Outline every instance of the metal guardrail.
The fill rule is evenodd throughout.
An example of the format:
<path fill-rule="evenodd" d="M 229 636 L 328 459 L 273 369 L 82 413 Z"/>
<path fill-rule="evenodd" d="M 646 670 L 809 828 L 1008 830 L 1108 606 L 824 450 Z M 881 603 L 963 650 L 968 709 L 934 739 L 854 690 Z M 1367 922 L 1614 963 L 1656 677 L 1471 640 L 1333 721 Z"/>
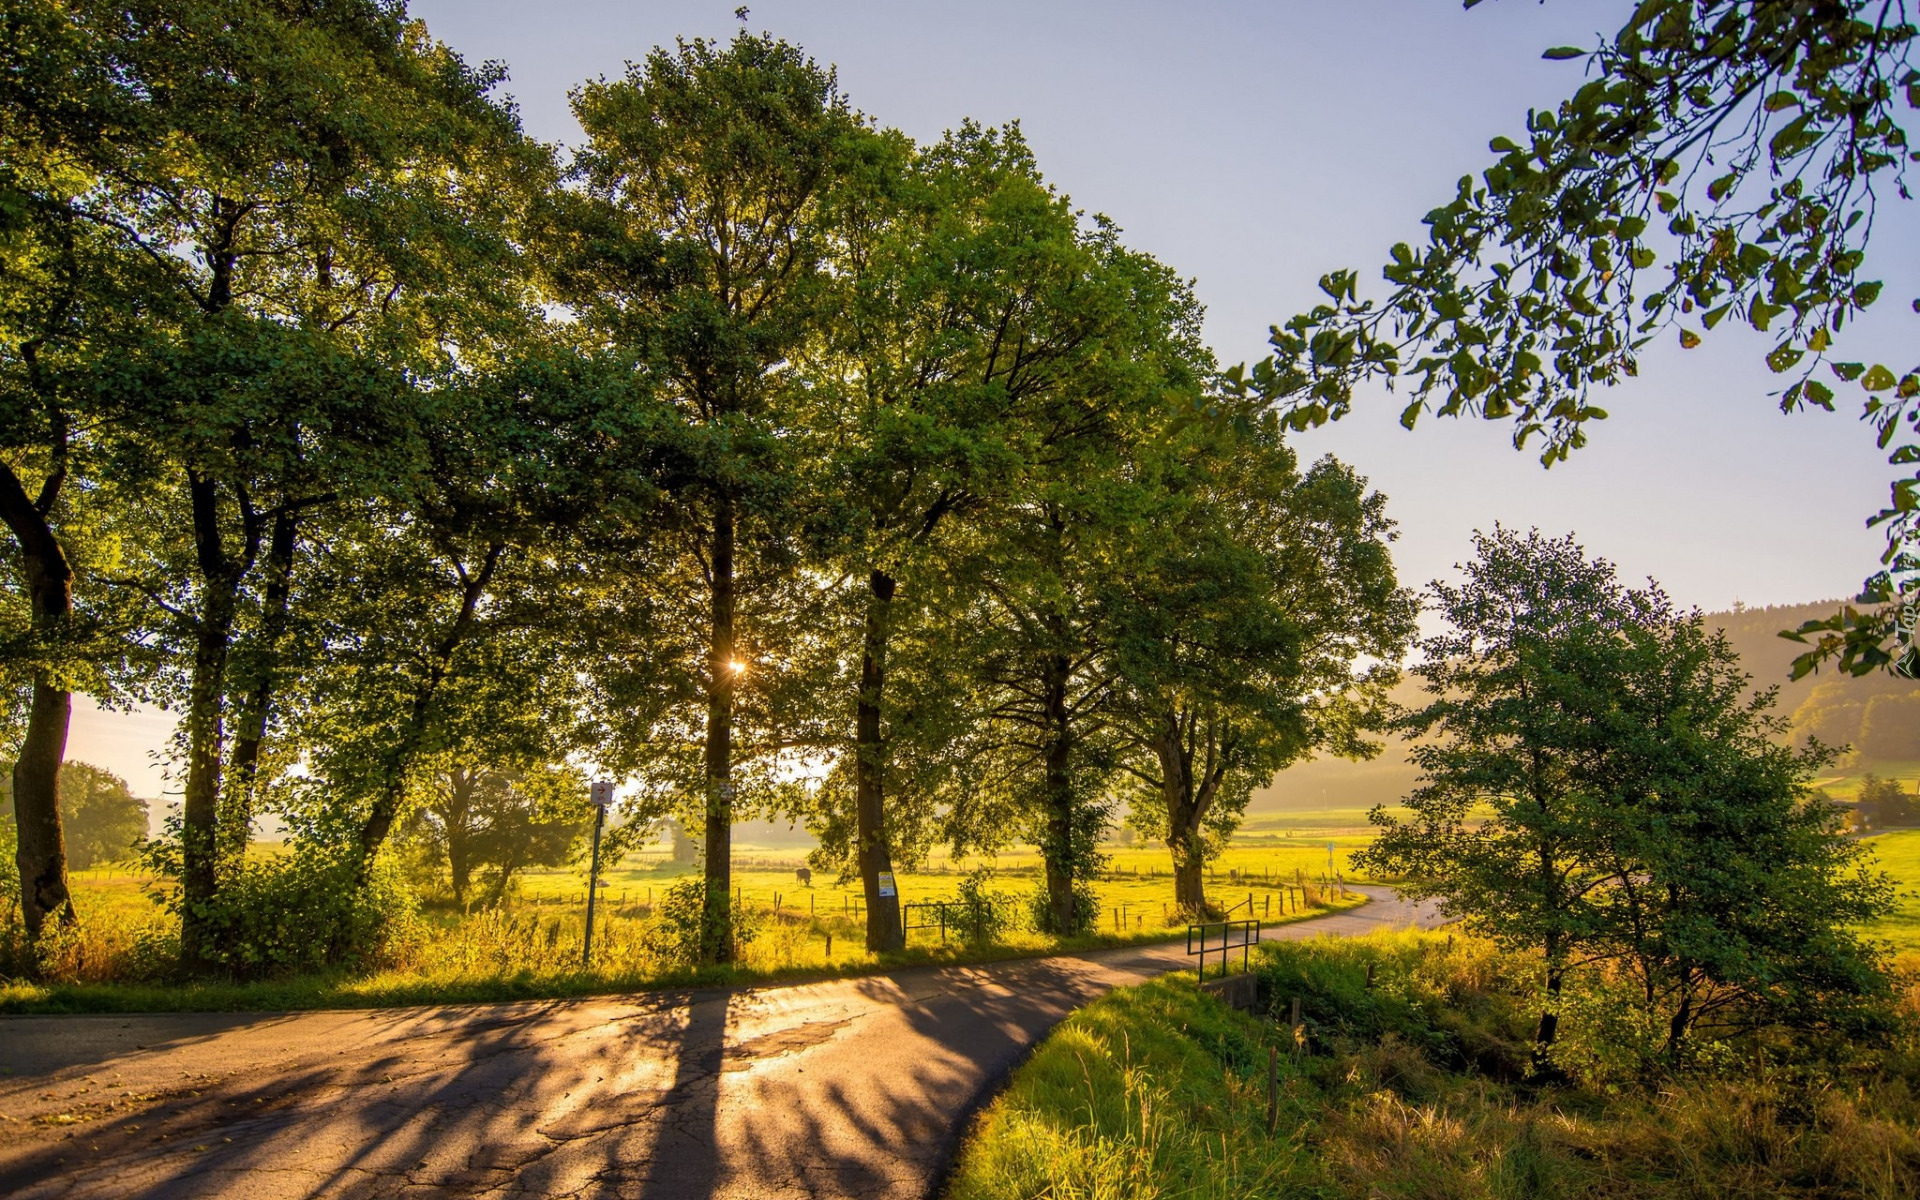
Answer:
<path fill-rule="evenodd" d="M 1260 943 L 1260 923 L 1256 920 L 1240 920 L 1188 925 L 1187 955 L 1200 957 L 1199 974 L 1201 980 L 1206 980 L 1209 955 L 1218 955 L 1220 959 L 1220 977 L 1227 975 L 1231 951 L 1238 948 L 1242 954 L 1243 972 L 1249 961 L 1251 947 Z"/>

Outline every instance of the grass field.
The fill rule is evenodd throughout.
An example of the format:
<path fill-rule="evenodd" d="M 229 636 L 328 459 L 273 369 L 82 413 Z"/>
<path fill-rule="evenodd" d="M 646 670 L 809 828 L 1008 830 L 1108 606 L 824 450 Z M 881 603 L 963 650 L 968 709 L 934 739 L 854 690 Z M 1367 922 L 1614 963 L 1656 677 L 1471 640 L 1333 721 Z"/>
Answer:
<path fill-rule="evenodd" d="M 1865 840 L 1873 850 L 1879 866 L 1893 878 L 1898 888 L 1894 911 L 1886 917 L 1866 927 L 1866 933 L 1889 941 L 1897 953 L 1909 954 L 1920 953 L 1920 830 L 1881 834 Z"/>
<path fill-rule="evenodd" d="M 737 849 L 733 870 L 737 902 L 759 928 L 737 968 L 699 971 L 663 965 L 656 940 L 655 904 L 695 868 L 640 853 L 605 871 L 597 908 L 592 968 L 581 969 L 586 887 L 579 871 L 527 872 L 499 908 L 463 913 L 444 906 L 425 905 L 408 939 L 386 969 L 230 984 L 177 985 L 164 978 L 171 921 L 153 901 L 154 880 L 126 869 L 79 872 L 72 877 L 81 930 L 55 957 L 49 983 L 0 982 L 0 1012 L 298 1008 L 513 999 L 851 973 L 905 964 L 973 961 L 1116 945 L 1171 937 L 1187 925 L 1174 908 L 1170 858 L 1164 849 L 1118 848 L 1095 886 L 1102 908 L 1094 933 L 1069 940 L 1034 932 L 1025 917 L 1042 880 L 1038 853 L 1009 853 L 996 858 L 989 892 L 1005 905 L 1006 927 L 987 945 L 969 945 L 963 929 L 943 927 L 926 902 L 955 899 L 962 874 L 983 864 L 940 857 L 897 876 L 910 927 L 907 953 L 882 959 L 866 953 L 859 884 L 816 872 L 811 888 L 795 879 L 805 857 L 793 849 L 747 846 Z M 1209 894 L 1221 907 L 1270 921 L 1297 919 L 1362 901 L 1326 888 L 1327 841 L 1284 840 L 1231 846 L 1210 874 Z M 1363 839 L 1335 839 L 1334 870 L 1347 872 L 1346 854 Z"/>

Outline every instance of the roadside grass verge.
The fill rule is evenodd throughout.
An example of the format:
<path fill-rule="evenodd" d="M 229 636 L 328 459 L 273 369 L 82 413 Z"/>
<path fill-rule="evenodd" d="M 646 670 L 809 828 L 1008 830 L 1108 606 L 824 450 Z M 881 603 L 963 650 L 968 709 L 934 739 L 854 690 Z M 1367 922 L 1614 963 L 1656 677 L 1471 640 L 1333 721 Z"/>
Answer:
<path fill-rule="evenodd" d="M 163 916 L 156 911 L 116 903 L 88 914 L 77 935 L 55 948 L 48 980 L 0 980 L 0 1014 L 195 1011 L 277 1011 L 535 1000 L 700 987 L 742 986 L 858 976 L 907 967 L 968 964 L 1167 941 L 1177 929 L 1154 921 L 1068 939 L 1013 929 L 988 945 L 968 945 L 955 932 L 945 944 L 924 939 L 900 954 L 870 955 L 861 946 L 865 928 L 847 915 L 762 914 L 762 933 L 747 947 L 744 961 L 731 967 L 694 969 L 662 963 L 647 936 L 652 913 L 644 905 L 610 906 L 596 926 L 593 969 L 580 969 L 583 920 L 578 913 L 531 906 L 466 915 L 428 913 L 389 965 L 377 970 L 307 974 L 245 982 L 169 979 L 172 950 Z M 1314 908 L 1269 919 L 1275 925 L 1349 909 L 1366 902 L 1362 895 L 1314 896 Z M 832 934 L 832 957 L 824 952 Z"/>
<path fill-rule="evenodd" d="M 972 1127 L 947 1186 L 947 1200 L 1093 1200 L 1308 1196 L 1378 1200 L 1590 1200 L 1626 1196 L 1653 1200 L 1840 1197 L 1881 1200 L 1920 1195 L 1920 977 L 1909 959 L 1891 1033 L 1878 1042 L 1825 1051 L 1775 1043 L 1769 1053 L 1729 1053 L 1655 1080 L 1594 1071 L 1552 1087 L 1527 1077 L 1535 972 L 1526 960 L 1470 938 L 1428 933 L 1263 945 L 1259 967 L 1264 993 L 1284 1015 L 1293 996 L 1302 998 L 1304 1039 L 1297 1056 L 1286 1020 L 1229 1012 L 1183 974 L 1116 991 L 1069 1017 L 1034 1053 Z M 1276 1130 L 1266 1131 L 1268 1049 L 1279 1062 Z"/>

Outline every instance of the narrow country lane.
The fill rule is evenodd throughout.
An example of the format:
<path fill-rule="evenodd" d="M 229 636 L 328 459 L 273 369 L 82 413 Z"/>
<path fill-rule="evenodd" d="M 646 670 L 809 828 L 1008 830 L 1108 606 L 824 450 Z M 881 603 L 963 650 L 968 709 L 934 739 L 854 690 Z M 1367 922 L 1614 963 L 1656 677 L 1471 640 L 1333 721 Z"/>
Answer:
<path fill-rule="evenodd" d="M 209 1198 L 561 1196 L 698 1200 L 714 1197 L 923 1197 L 938 1180 L 970 1114 L 1036 1041 L 1065 1015 L 1109 989 L 1188 965 L 1183 945 L 1159 945 L 964 967 L 922 968 L 825 983 L 546 1002 L 343 1012 L 0 1018 L 0 1193 L 16 1200 Z M 1269 940 L 1437 923 L 1432 911 L 1371 887 L 1372 902 L 1358 910 L 1266 930 Z"/>

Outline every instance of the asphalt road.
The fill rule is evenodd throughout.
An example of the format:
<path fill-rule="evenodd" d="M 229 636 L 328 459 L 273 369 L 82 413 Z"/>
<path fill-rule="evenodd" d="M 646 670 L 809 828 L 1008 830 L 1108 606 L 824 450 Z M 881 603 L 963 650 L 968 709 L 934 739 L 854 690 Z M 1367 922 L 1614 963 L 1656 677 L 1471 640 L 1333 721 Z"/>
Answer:
<path fill-rule="evenodd" d="M 17 1200 L 210 1198 L 551 1196 L 696 1200 L 724 1197 L 924 1197 L 937 1183 L 970 1116 L 1029 1048 L 1065 1015 L 1111 988 L 1189 965 L 1182 943 L 963 967 L 921 968 L 837 982 L 564 1001 L 342 1012 L 0 1018 L 0 1194 Z M 1297 938 L 1436 922 L 1379 888 L 1360 910 L 1266 930 L 1266 938 Z"/>

